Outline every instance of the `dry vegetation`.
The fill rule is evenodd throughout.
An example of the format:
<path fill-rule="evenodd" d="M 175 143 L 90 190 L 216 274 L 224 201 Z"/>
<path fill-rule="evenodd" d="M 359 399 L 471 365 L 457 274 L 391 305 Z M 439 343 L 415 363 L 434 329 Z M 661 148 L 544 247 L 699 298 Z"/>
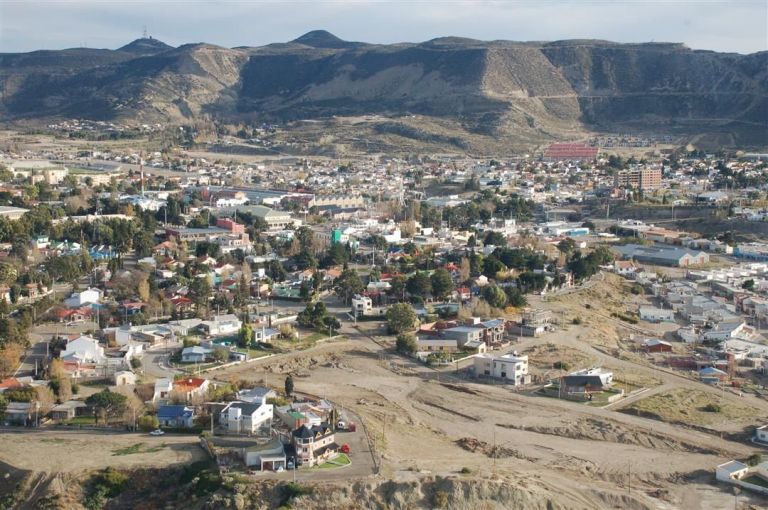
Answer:
<path fill-rule="evenodd" d="M 676 423 L 693 426 L 722 429 L 724 425 L 728 427 L 735 426 L 754 425 L 764 423 L 766 415 L 758 409 L 749 405 L 725 401 L 716 394 L 693 390 L 681 389 L 658 394 L 636 401 L 621 411 L 646 416 L 670 423 Z"/>

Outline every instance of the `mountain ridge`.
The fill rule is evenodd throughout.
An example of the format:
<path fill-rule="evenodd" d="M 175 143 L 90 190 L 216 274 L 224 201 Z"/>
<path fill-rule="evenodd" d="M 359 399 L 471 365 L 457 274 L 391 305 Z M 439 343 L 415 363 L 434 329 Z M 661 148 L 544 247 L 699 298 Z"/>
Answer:
<path fill-rule="evenodd" d="M 0 120 L 30 122 L 66 117 L 183 123 L 202 115 L 225 122 L 277 121 L 375 114 L 399 116 L 413 113 L 456 124 L 462 131 L 496 137 L 551 140 L 566 139 L 595 130 L 673 131 L 692 134 L 709 131 L 733 133 L 733 141 L 764 142 L 768 136 L 768 51 L 745 55 L 693 50 L 680 43 L 618 43 L 596 40 L 570 40 L 543 42 L 483 41 L 446 36 L 419 43 L 373 44 L 345 41 L 322 29 L 307 33 L 291 41 L 254 47 L 227 48 L 201 43 L 173 47 L 155 39 L 138 39 L 116 50 L 58 50 L 0 55 Z"/>

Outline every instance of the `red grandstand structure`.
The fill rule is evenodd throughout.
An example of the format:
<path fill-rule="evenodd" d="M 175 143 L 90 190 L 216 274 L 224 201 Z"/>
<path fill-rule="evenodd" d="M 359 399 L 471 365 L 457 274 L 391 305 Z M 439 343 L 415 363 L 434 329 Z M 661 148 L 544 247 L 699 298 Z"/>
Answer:
<path fill-rule="evenodd" d="M 549 161 L 563 161 L 568 160 L 575 161 L 592 160 L 596 158 L 598 153 L 598 147 L 594 147 L 581 143 L 553 143 L 544 151 L 543 159 Z"/>

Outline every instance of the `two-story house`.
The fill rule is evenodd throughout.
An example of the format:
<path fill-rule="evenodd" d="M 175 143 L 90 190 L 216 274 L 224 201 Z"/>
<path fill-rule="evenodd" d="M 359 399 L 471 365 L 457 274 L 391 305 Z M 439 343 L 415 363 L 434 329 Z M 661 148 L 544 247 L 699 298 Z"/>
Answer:
<path fill-rule="evenodd" d="M 335 435 L 333 430 L 329 424 L 323 423 L 324 424 L 309 427 L 305 424 L 292 432 L 292 443 L 295 449 L 297 460 L 300 464 L 307 464 L 310 466 L 322 463 L 338 450 L 338 446 L 335 442 Z"/>
<path fill-rule="evenodd" d="M 225 407 L 220 413 L 219 422 L 222 428 L 231 433 L 240 434 L 252 434 L 263 428 L 268 428 L 272 421 L 273 417 L 273 405 L 262 402 L 257 403 L 241 402 L 232 402 Z"/>

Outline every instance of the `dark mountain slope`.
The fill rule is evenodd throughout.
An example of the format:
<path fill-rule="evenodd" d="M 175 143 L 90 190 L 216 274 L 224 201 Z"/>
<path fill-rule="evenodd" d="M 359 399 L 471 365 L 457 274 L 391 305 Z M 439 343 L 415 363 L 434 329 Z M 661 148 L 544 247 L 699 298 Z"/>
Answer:
<path fill-rule="evenodd" d="M 80 49 L 0 55 L 0 115 L 7 120 L 65 117 L 181 122 L 203 113 L 224 120 L 285 120 L 379 113 L 392 116 L 418 114 L 453 123 L 460 130 L 499 138 L 514 137 L 524 140 L 571 138 L 590 130 L 638 130 L 697 134 L 712 131 L 726 132 L 737 144 L 741 131 L 749 133 L 749 141 L 768 144 L 768 52 L 744 55 L 697 51 L 673 43 L 619 44 L 602 41 L 560 41 L 549 43 L 488 42 L 449 37 L 413 44 L 376 45 L 344 41 L 324 31 L 313 31 L 288 43 L 231 49 L 204 44 L 171 47 L 153 39 L 139 39 L 116 51 Z"/>

